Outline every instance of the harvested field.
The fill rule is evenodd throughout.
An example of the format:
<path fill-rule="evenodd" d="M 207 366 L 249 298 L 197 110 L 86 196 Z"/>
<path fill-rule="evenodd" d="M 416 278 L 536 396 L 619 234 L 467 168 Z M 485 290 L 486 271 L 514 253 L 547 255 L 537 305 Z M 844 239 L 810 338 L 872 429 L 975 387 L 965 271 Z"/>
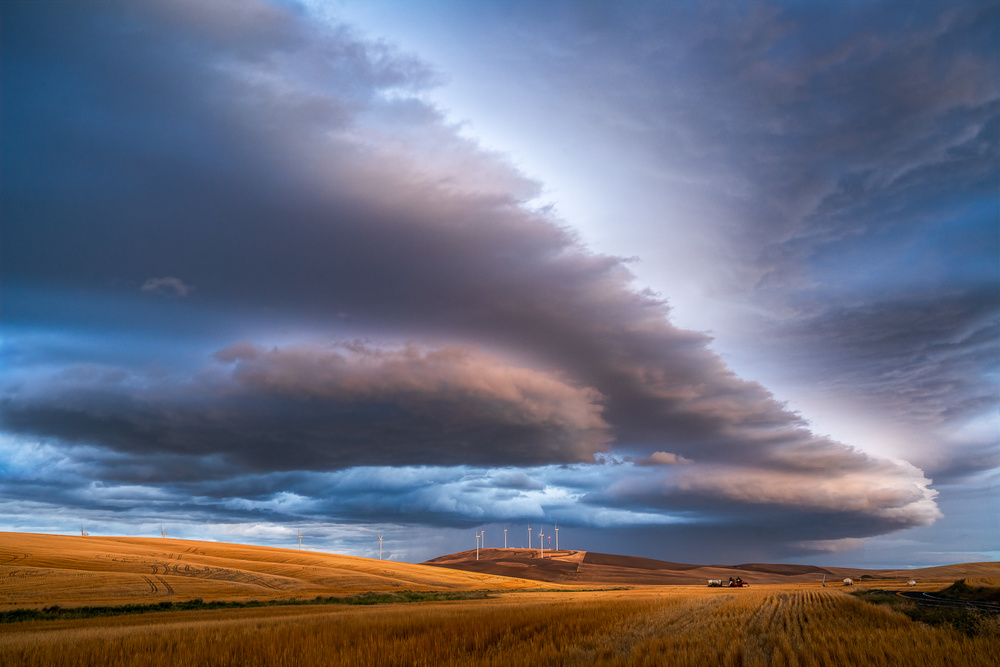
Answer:
<path fill-rule="evenodd" d="M 538 582 L 407 564 L 289 549 L 158 538 L 86 537 L 9 533 L 0 533 L 0 610 L 16 607 L 111 605 L 197 599 L 234 600 L 300 598 L 378 590 L 459 590 L 535 588 Z"/>
<path fill-rule="evenodd" d="M 23 623 L 5 627 L 0 639 L 0 666 L 96 665 L 139 667 L 158 665 L 460 665 L 837 665 L 870 664 L 918 667 L 925 665 L 994 666 L 1000 632 L 995 624 L 978 637 L 967 637 L 947 627 L 932 627 L 913 622 L 898 612 L 868 604 L 839 591 L 785 586 L 735 590 L 679 587 L 597 592 L 504 593 L 496 599 L 362 608 L 303 607 L 154 614 L 138 617 Z"/>

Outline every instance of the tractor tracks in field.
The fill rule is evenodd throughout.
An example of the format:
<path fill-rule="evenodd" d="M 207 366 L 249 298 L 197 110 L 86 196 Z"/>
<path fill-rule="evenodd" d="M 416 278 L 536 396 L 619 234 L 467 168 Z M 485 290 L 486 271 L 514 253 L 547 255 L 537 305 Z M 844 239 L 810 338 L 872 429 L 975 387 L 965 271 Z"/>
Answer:
<path fill-rule="evenodd" d="M 162 577 L 157 576 L 156 579 L 158 581 L 165 587 L 167 595 L 174 595 L 175 592 L 172 586 Z"/>
<path fill-rule="evenodd" d="M 149 594 L 159 594 L 161 586 L 164 589 L 164 594 L 173 596 L 175 592 L 172 586 L 162 577 L 158 576 L 142 575 L 142 577 L 149 587 Z"/>
<path fill-rule="evenodd" d="M 190 578 L 229 582 L 254 586 L 276 591 L 281 591 L 287 588 L 266 575 L 245 571 L 208 566 L 193 565 L 189 563 L 177 563 L 173 561 L 150 564 L 151 572 L 172 594 L 173 590 L 165 580 L 164 576 Z"/>
<path fill-rule="evenodd" d="M 34 554 L 28 553 L 18 555 L 16 554 L 11 555 L 10 559 L 0 564 L 1 565 L 11 565 L 15 563 L 19 560 L 27 559 Z"/>

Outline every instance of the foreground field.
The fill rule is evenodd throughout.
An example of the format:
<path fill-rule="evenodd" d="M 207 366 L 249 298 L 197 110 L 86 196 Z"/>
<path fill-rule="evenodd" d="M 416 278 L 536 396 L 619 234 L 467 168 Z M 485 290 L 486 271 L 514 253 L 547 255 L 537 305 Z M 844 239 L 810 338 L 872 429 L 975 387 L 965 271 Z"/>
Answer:
<path fill-rule="evenodd" d="M 1000 632 L 992 619 L 978 637 L 969 638 L 945 626 L 932 627 L 913 622 L 901 613 L 865 603 L 838 590 L 786 586 L 736 590 L 678 587 L 597 592 L 507 593 L 490 600 L 379 606 L 363 608 L 295 607 L 206 612 L 176 612 L 98 619 L 22 623 L 6 626 L 0 634 L 0 666 L 97 665 L 138 667 L 157 665 L 422 665 L 805 665 L 996 666 Z"/>

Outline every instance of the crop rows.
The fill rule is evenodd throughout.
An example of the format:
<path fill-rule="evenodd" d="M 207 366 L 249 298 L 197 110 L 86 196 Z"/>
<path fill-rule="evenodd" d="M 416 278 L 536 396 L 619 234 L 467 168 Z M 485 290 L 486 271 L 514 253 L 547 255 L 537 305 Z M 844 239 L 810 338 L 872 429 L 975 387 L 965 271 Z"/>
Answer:
<path fill-rule="evenodd" d="M 863 602 L 839 592 L 808 590 L 758 590 L 709 593 L 687 589 L 666 589 L 662 592 L 523 594 L 493 600 L 423 603 L 400 607 L 358 608 L 305 607 L 294 609 L 252 609 L 153 614 L 140 618 L 25 623 L 0 637 L 0 665 L 100 665 L 137 667 L 180 664 L 225 665 L 505 665 L 795 665 L 812 666 L 858 664 L 881 666 L 962 665 L 997 665 L 1000 629 L 971 639 L 947 627 L 931 627 L 916 623 L 899 613 Z"/>

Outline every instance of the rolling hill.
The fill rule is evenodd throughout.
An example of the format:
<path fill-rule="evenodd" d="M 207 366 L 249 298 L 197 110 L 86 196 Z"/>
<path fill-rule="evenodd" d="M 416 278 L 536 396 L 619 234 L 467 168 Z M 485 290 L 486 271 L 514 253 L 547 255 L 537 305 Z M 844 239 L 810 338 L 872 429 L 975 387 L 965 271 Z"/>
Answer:
<path fill-rule="evenodd" d="M 728 566 L 683 564 L 644 558 L 579 551 L 548 551 L 543 559 L 528 549 L 480 549 L 478 561 L 474 550 L 443 556 L 419 565 L 292 549 L 162 538 L 71 536 L 0 532 L 0 610 L 18 607 L 114 605 L 195 599 L 248 601 L 347 595 L 369 591 L 412 591 L 525 590 L 544 588 L 670 585 L 705 585 L 707 580 L 740 576 L 752 584 L 815 584 L 824 578 L 837 585 L 845 577 L 880 586 L 901 585 L 912 576 L 923 584 L 933 580 L 944 585 L 965 577 L 1000 577 L 999 563 L 975 563 L 909 570 L 864 570 L 803 565 L 747 564 Z"/>
<path fill-rule="evenodd" d="M 479 549 L 478 560 L 475 549 L 443 556 L 424 562 L 425 565 L 478 573 L 531 579 L 557 584 L 590 585 L 704 585 L 711 579 L 727 580 L 738 577 L 755 584 L 818 583 L 825 577 L 828 583 L 839 583 L 845 578 L 851 578 L 858 582 L 904 583 L 909 579 L 948 581 L 966 577 L 994 577 L 1000 575 L 1000 563 L 971 563 L 915 569 L 880 570 L 786 564 L 692 565 L 645 558 L 581 551 L 547 551 L 544 558 L 539 558 L 538 549 Z"/>
<path fill-rule="evenodd" d="M 537 581 L 482 573 L 290 549 L 163 538 L 103 537 L 84 537 L 0 532 L 0 608 L 52 605 L 106 605 L 201 598 L 215 600 L 265 600 L 351 594 L 367 591 L 520 589 L 537 587 Z"/>

